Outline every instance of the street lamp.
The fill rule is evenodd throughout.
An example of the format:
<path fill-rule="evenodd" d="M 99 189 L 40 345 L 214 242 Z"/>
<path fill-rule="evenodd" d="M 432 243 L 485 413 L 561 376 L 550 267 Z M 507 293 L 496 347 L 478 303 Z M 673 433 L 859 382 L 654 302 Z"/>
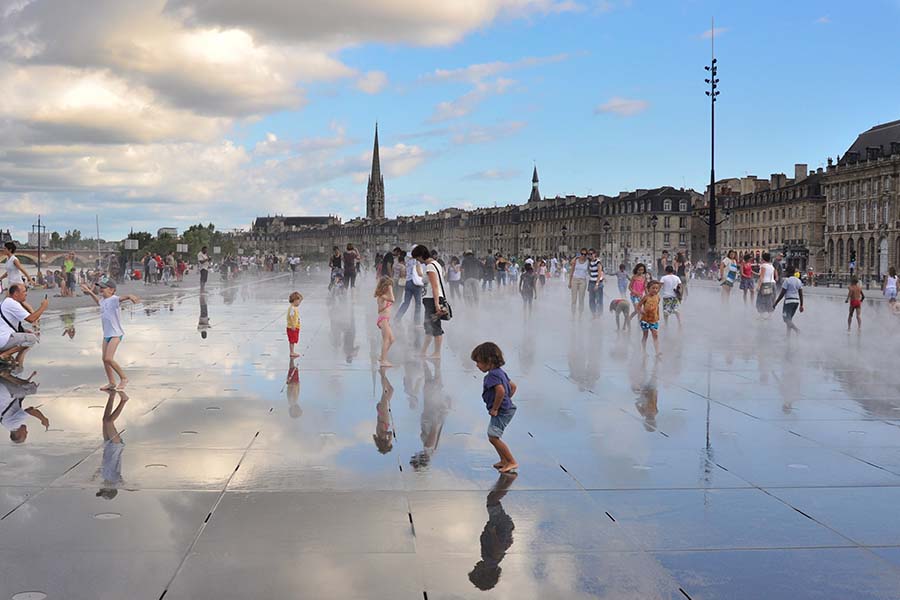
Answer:
<path fill-rule="evenodd" d="M 502 237 L 502 232 L 497 231 L 493 233 L 494 241 L 494 247 L 495 245 L 494 252 L 496 253 L 501 251 L 500 245 L 500 241 Z"/>
<path fill-rule="evenodd" d="M 561 240 L 562 242 L 558 250 L 559 250 L 558 255 L 565 251 L 567 253 L 566 238 L 568 230 L 567 225 L 563 225 L 561 229 Z"/>
<path fill-rule="evenodd" d="M 47 226 L 41 224 L 41 215 L 38 215 L 38 221 L 36 225 L 32 225 L 32 232 L 37 231 L 37 278 L 36 280 L 38 284 L 43 284 L 42 263 L 42 239 Z"/>
<path fill-rule="evenodd" d="M 602 226 L 605 236 L 605 261 L 608 263 L 611 251 L 610 242 L 609 236 L 610 236 L 611 227 L 612 227 L 608 220 L 605 220 Z M 609 263 L 605 266 L 609 267 Z"/>
<path fill-rule="evenodd" d="M 656 230 L 658 223 L 658 216 L 654 214 L 650 218 L 650 223 L 652 230 L 652 260 L 651 265 L 653 270 L 654 276 L 659 280 L 659 275 L 657 267 L 656 250 Z"/>
<path fill-rule="evenodd" d="M 710 264 L 717 258 L 716 250 L 717 238 L 716 203 L 714 158 L 715 138 L 715 103 L 720 92 L 718 91 L 717 62 L 714 51 L 714 22 L 711 31 L 711 63 L 703 68 L 710 73 L 709 78 L 705 79 L 705 83 L 709 85 L 709 89 L 704 93 L 710 98 L 711 120 L 711 140 L 710 151 L 711 163 L 709 191 L 708 249 Z"/>

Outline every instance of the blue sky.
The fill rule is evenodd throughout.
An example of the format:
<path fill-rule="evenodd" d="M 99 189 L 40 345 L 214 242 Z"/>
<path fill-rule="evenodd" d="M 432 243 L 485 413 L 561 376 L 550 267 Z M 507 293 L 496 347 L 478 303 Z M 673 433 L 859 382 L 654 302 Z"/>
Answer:
<path fill-rule="evenodd" d="M 717 177 L 792 172 L 795 161 L 815 167 L 847 148 L 859 132 L 900 115 L 900 54 L 889 49 L 900 36 L 900 1 L 873 0 L 862 10 L 843 2 L 615 2 L 535 0 L 484 0 L 496 10 L 454 10 L 429 2 L 409 2 L 426 8 L 414 18 L 388 16 L 376 27 L 337 12 L 326 33 L 282 26 L 279 0 L 265 0 L 258 9 L 272 12 L 245 24 L 227 0 L 218 11 L 185 0 L 177 3 L 190 17 L 162 4 L 149 21 L 159 23 L 147 45 L 164 44 L 172 34 L 189 41 L 190 60 L 203 60 L 186 82 L 176 59 L 160 50 L 151 76 L 116 56 L 85 54 L 83 65 L 48 51 L 23 58 L 34 39 L 3 47 L 8 92 L 23 94 L 42 77 L 53 77 L 72 86 L 49 95 L 44 113 L 8 108 L 6 118 L 27 132 L 1 150 L 0 191 L 6 206 L 15 206 L 7 221 L 21 237 L 41 210 L 50 229 L 91 228 L 95 213 L 100 213 L 102 236 L 115 239 L 130 230 L 211 220 L 221 227 L 246 227 L 257 213 L 338 214 L 347 220 L 364 212 L 365 176 L 375 120 L 379 120 L 389 217 L 452 206 L 481 206 L 524 202 L 529 194 L 531 167 L 537 161 L 543 195 L 603 193 L 665 185 L 704 188 L 709 174 L 709 109 L 703 81 L 710 56 L 710 18 L 715 15 L 721 96 L 717 106 Z M 16 31 L 38 22 L 37 34 L 56 35 L 37 1 L 3 25 Z M 124 22 L 97 16 L 80 26 L 120 38 Z M 95 110 L 72 112 L 71 99 L 95 70 L 94 85 L 76 97 Z M 221 60 L 233 61 L 235 77 L 221 82 Z M 97 113 L 122 110 L 122 119 L 97 123 Z M 369 1 L 369 20 L 382 18 L 378 2 Z M 153 127 L 137 127 L 150 109 L 155 109 Z M 46 110 L 61 113 L 47 135 Z M 205 51 L 212 30 L 216 54 Z M 420 32 L 431 25 L 441 30 L 432 36 Z M 138 108 L 130 107 L 131 94 L 142 99 Z M 61 72 L 46 72 L 46 64 L 57 64 Z"/>

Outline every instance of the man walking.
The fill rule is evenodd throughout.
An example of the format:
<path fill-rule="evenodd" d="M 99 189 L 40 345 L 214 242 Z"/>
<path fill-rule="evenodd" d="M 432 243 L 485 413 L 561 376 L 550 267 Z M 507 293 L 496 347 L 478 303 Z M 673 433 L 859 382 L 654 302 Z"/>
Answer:
<path fill-rule="evenodd" d="M 403 303 L 396 314 L 396 320 L 399 322 L 409 307 L 410 302 L 414 302 L 415 306 L 415 320 L 419 322 L 422 308 L 422 296 L 424 285 L 423 272 L 419 262 L 410 256 L 406 260 L 405 266 L 406 272 L 406 282 Z"/>
<path fill-rule="evenodd" d="M 357 274 L 357 263 L 360 259 L 360 254 L 354 247 L 352 243 L 347 243 L 346 250 L 343 254 L 343 276 L 345 283 L 349 285 L 350 288 L 354 288 Z"/>
<path fill-rule="evenodd" d="M 588 283 L 588 289 L 589 307 L 593 318 L 597 318 L 602 315 L 603 307 L 603 297 L 604 275 L 603 268 L 601 262 L 597 256 L 596 252 L 593 248 L 588 251 L 588 270 L 589 274 Z"/>
<path fill-rule="evenodd" d="M 208 255 L 208 246 L 203 246 L 197 256 L 198 268 L 200 272 L 200 278 L 201 290 L 204 290 L 207 282 L 210 263 L 210 259 Z"/>

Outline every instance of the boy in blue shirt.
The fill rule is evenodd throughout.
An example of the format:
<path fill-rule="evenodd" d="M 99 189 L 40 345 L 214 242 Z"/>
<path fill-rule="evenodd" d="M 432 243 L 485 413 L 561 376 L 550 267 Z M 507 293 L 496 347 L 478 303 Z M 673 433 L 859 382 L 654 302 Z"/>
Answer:
<path fill-rule="evenodd" d="M 489 441 L 494 447 L 501 460 L 493 466 L 502 473 L 516 472 L 518 465 L 509 448 L 501 438 L 506 428 L 515 414 L 516 407 L 511 400 L 517 389 L 516 385 L 501 368 L 505 363 L 502 352 L 498 346 L 490 341 L 477 346 L 471 353 L 471 358 L 485 375 L 482 396 L 491 417 L 487 432 Z"/>

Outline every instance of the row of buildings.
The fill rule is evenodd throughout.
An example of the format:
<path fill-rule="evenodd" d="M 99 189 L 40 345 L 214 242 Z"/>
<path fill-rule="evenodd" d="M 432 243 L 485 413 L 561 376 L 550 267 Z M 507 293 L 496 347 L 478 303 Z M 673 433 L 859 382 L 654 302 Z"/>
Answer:
<path fill-rule="evenodd" d="M 479 255 L 499 251 L 509 256 L 571 254 L 583 247 L 595 247 L 608 264 L 645 262 L 664 251 L 683 253 L 695 260 L 706 259 L 708 194 L 670 186 L 604 195 L 541 197 L 536 166 L 529 199 L 521 204 L 466 210 L 450 208 L 431 213 L 387 219 L 384 215 L 384 181 L 381 171 L 376 128 L 372 168 L 368 184 L 366 217 L 344 222 L 336 216 L 310 217 L 269 216 L 257 218 L 249 231 L 241 234 L 240 245 L 249 252 L 273 252 L 311 257 L 328 254 L 332 247 L 352 243 L 368 254 L 420 242 L 449 255 L 471 250 Z M 864 131 L 841 157 L 828 160 L 827 167 L 809 170 L 806 164 L 795 164 L 793 177 L 777 173 L 764 180 L 753 176 L 716 181 L 719 216 L 719 251 L 731 249 L 756 256 L 765 251 L 782 252 L 790 263 L 819 272 L 844 273 L 853 265 L 860 274 L 880 276 L 900 260 L 900 120 Z"/>

